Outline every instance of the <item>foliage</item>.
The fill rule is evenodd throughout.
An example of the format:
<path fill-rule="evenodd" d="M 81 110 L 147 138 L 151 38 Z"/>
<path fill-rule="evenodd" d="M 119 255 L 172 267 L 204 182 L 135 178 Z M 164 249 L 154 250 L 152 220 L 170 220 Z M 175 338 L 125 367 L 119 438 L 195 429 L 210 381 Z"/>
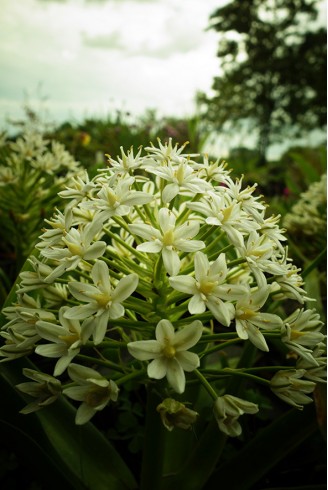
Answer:
<path fill-rule="evenodd" d="M 204 103 L 204 114 L 219 131 L 239 128 L 247 122 L 248 129 L 259 133 L 259 151 L 263 157 L 267 148 L 274 140 L 289 138 L 314 128 L 324 128 L 326 123 L 326 28 L 315 28 L 314 20 L 317 16 L 317 0 L 235 0 L 218 9 L 212 14 L 210 27 L 220 34 L 218 55 L 223 73 L 215 78 L 213 83 L 214 97 L 200 95 L 199 99 Z"/>
<path fill-rule="evenodd" d="M 197 115 L 184 119 L 171 117 L 159 118 L 154 111 L 148 111 L 142 117 L 134 118 L 128 113 L 117 110 L 116 112 L 103 119 L 91 118 L 75 124 L 66 122 L 45 135 L 50 139 L 54 139 L 64 144 L 75 157 L 79 161 L 93 174 L 96 167 L 102 166 L 106 160 L 105 155 L 109 154 L 114 158 L 120 154 L 120 148 L 146 146 L 155 138 L 159 138 L 164 142 L 171 138 L 183 145 L 188 140 L 191 152 L 200 152 L 207 137 L 207 132 Z"/>

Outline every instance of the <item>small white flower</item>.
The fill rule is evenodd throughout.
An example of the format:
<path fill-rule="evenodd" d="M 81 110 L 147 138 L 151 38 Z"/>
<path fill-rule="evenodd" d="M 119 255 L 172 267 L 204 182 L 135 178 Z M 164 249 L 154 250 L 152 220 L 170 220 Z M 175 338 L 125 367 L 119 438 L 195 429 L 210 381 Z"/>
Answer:
<path fill-rule="evenodd" d="M 45 282 L 50 283 L 62 275 L 65 271 L 75 269 L 81 261 L 82 259 L 87 260 L 97 259 L 104 254 L 107 244 L 103 241 L 94 241 L 102 226 L 102 223 L 98 220 L 94 220 L 93 222 L 89 223 L 83 228 L 71 228 L 69 232 L 62 238 L 63 247 L 49 247 L 41 250 L 41 255 L 47 258 L 58 262 L 59 263 L 51 273 L 45 278 Z"/>
<path fill-rule="evenodd" d="M 237 301 L 235 309 L 235 315 L 236 329 L 238 336 L 242 339 L 249 339 L 258 349 L 265 351 L 269 351 L 266 341 L 260 329 L 269 330 L 282 328 L 283 323 L 280 317 L 277 315 L 269 313 L 261 312 L 260 309 L 265 303 L 269 294 L 269 288 L 261 287 L 253 293 L 250 289 L 245 296 Z"/>
<path fill-rule="evenodd" d="M 74 400 L 82 402 L 77 411 L 75 421 L 77 425 L 81 425 L 89 421 L 94 416 L 96 412 L 104 409 L 111 400 L 117 402 L 119 389 L 114 381 L 106 379 L 99 373 L 93 369 L 71 363 L 68 368 L 68 372 L 71 379 L 79 385 L 66 388 L 62 391 L 65 395 Z"/>
<path fill-rule="evenodd" d="M 242 431 L 241 425 L 238 421 L 239 417 L 244 414 L 256 414 L 259 410 L 258 405 L 255 404 L 231 395 L 223 395 L 225 396 L 218 397 L 214 404 L 214 415 L 221 431 L 231 437 L 235 437 L 240 435 Z"/>
<path fill-rule="evenodd" d="M 101 186 L 101 190 L 97 193 L 97 197 L 91 200 L 87 201 L 81 203 L 81 207 L 87 209 L 97 209 L 99 212 L 99 219 L 103 222 L 110 219 L 113 216 L 126 216 L 130 211 L 131 206 L 145 204 L 149 202 L 153 199 L 153 196 L 141 191 L 131 190 L 131 186 L 135 180 L 132 176 L 127 178 L 121 178 L 114 187 L 115 179 L 110 179 L 114 182 L 104 184 Z"/>
<path fill-rule="evenodd" d="M 80 352 L 80 348 L 88 339 L 91 333 L 90 328 L 90 319 L 85 320 L 81 326 L 79 320 L 69 319 L 65 318 L 64 314 L 68 308 L 66 305 L 59 310 L 59 325 L 41 320 L 36 323 L 36 330 L 40 337 L 51 342 L 50 344 L 41 344 L 36 347 L 35 352 L 42 356 L 52 358 L 59 358 L 54 369 L 54 376 L 58 376 L 62 374 L 75 356 Z"/>
<path fill-rule="evenodd" d="M 312 355 L 312 350 L 317 344 L 322 343 L 326 336 L 320 332 L 323 323 L 320 319 L 320 317 L 315 310 L 296 309 L 289 317 L 285 319 L 284 324 L 281 329 L 282 336 L 281 338 L 288 348 L 295 352 L 302 357 L 305 358 L 310 365 L 318 366 L 318 363 Z"/>
<path fill-rule="evenodd" d="M 214 262 L 210 263 L 206 255 L 201 252 L 196 252 L 194 260 L 195 274 L 195 278 L 191 276 L 174 276 L 169 279 L 171 286 L 175 289 L 193 296 L 188 305 L 188 309 L 191 314 L 199 314 L 204 312 L 208 308 L 213 314 L 216 319 L 225 326 L 229 326 L 234 315 L 235 310 L 232 302 L 247 293 L 247 289 L 242 285 L 230 284 L 226 282 L 226 278 L 228 271 L 225 254 L 221 254 Z"/>
<path fill-rule="evenodd" d="M 78 300 L 85 303 L 68 309 L 65 313 L 65 317 L 69 319 L 85 319 L 95 315 L 93 339 L 95 344 L 99 344 L 103 339 L 106 333 L 108 320 L 118 318 L 124 315 L 125 309 L 121 303 L 133 293 L 137 287 L 139 278 L 136 274 L 130 274 L 122 278 L 118 283 L 115 288 L 112 287 L 108 267 L 104 261 L 97 261 L 94 265 L 90 274 L 93 281 L 94 285 L 78 282 L 68 282 L 68 288 L 72 295 Z"/>
<path fill-rule="evenodd" d="M 150 225 L 142 224 L 133 224 L 129 226 L 130 231 L 143 238 L 150 240 L 137 246 L 137 250 L 149 253 L 157 253 L 161 252 L 163 260 L 164 266 L 169 275 L 174 275 L 178 273 L 180 268 L 180 259 L 177 251 L 192 252 L 202 249 L 206 245 L 201 241 L 191 239 L 199 232 L 199 223 L 195 221 L 188 221 L 181 225 L 176 227 L 176 217 L 168 208 L 161 208 L 158 213 L 158 219 L 160 230 Z"/>
<path fill-rule="evenodd" d="M 187 351 L 196 344 L 202 335 L 203 327 L 201 321 L 196 321 L 186 326 L 181 330 L 174 332 L 174 327 L 168 320 L 164 319 L 157 324 L 155 332 L 156 340 L 151 340 L 130 342 L 127 347 L 131 355 L 137 359 L 142 361 L 154 359 L 148 366 L 147 370 L 149 378 L 161 379 L 166 376 L 169 383 L 177 393 L 183 393 L 185 389 L 185 376 L 184 371 L 190 372 L 196 369 L 200 363 L 198 355 Z"/>
<path fill-rule="evenodd" d="M 314 400 L 307 395 L 314 391 L 316 384 L 312 381 L 301 379 L 306 373 L 306 369 L 290 369 L 292 370 L 279 371 L 273 376 L 270 382 L 271 384 L 271 389 L 275 394 L 277 396 L 287 403 L 299 409 L 303 409 L 303 405 L 310 403 Z"/>
<path fill-rule="evenodd" d="M 162 193 L 162 199 L 164 203 L 171 202 L 182 190 L 189 191 L 189 194 L 194 195 L 198 193 L 204 193 L 213 188 L 210 184 L 204 180 L 199 178 L 197 172 L 189 165 L 187 160 L 182 162 L 177 167 L 170 164 L 166 166 L 152 167 L 147 168 L 148 171 L 170 183 L 164 186 Z"/>

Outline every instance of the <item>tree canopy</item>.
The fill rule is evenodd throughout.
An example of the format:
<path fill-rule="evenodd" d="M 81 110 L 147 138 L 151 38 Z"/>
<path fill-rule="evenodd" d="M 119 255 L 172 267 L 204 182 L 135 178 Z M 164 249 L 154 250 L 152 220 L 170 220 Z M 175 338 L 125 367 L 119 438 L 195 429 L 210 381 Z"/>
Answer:
<path fill-rule="evenodd" d="M 315 22 L 318 16 L 318 0 L 234 0 L 211 14 L 209 28 L 217 31 L 220 35 L 218 52 L 222 73 L 213 80 L 213 96 L 199 95 L 199 100 L 205 108 L 207 118 L 221 130 L 228 124 L 234 129 L 245 120 L 249 126 L 258 130 L 259 138 L 259 150 L 263 156 L 270 143 L 287 137 L 300 136 L 303 132 L 316 128 L 323 128 L 326 123 L 326 28 L 320 26 Z"/>

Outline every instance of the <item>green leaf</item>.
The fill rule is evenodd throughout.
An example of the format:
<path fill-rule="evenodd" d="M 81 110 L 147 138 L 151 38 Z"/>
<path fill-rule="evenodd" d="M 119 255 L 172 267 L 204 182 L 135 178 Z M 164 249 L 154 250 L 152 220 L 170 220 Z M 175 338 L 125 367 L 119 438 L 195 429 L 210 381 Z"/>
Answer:
<path fill-rule="evenodd" d="M 20 420 L 22 433 L 26 433 L 26 438 L 31 437 L 31 448 L 38 446 L 40 453 L 48 454 L 54 470 L 53 475 L 56 475 L 55 468 L 59 470 L 74 489 L 79 490 L 88 488 L 94 490 L 129 490 L 137 488 L 135 479 L 124 461 L 116 450 L 94 425 L 90 422 L 82 426 L 75 425 L 75 408 L 63 398 L 59 398 L 56 403 L 45 408 L 32 415 L 17 415 L 16 420 Z M 21 358 L 14 361 L 0 363 L 0 376 L 3 382 L 2 396 L 4 400 L 14 400 L 21 410 L 23 401 L 30 402 L 30 397 L 16 390 L 15 386 L 19 383 L 26 380 L 21 373 L 24 368 L 38 369 L 28 358 Z M 18 278 L 7 298 L 4 306 L 14 303 L 16 298 L 16 285 Z M 8 415 L 2 415 L 3 424 L 11 424 Z M 0 327 L 5 324 L 5 317 L 0 314 Z M 22 270 L 28 270 L 30 266 L 26 261 Z M 29 430 L 32 422 L 33 431 Z M 39 464 L 36 460 L 36 469 Z"/>
<path fill-rule="evenodd" d="M 219 466 L 209 479 L 203 490 L 217 490 L 219 481 L 223 488 L 229 488 L 229 490 L 251 490 L 256 482 L 257 482 L 271 469 L 280 461 L 282 460 L 318 429 L 313 407 L 307 406 L 304 411 L 300 411 L 293 409 L 284 414 L 261 431 L 233 457 L 229 459 L 226 463 Z"/>

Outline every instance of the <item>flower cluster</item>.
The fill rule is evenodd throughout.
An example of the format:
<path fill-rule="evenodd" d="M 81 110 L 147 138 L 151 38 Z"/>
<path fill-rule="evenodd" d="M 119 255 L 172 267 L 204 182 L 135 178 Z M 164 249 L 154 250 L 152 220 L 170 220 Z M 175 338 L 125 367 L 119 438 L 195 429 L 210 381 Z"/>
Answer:
<path fill-rule="evenodd" d="M 26 258 L 31 252 L 38 237 L 44 219 L 51 216 L 55 207 L 60 206 L 61 200 L 57 195 L 59 191 L 64 189 L 70 179 L 84 173 L 83 169 L 66 150 L 63 145 L 56 141 L 49 142 L 38 132 L 31 130 L 27 130 L 14 141 L 4 139 L 0 144 L 0 219 L 2 242 L 0 246 L 0 265 L 8 275 L 9 282 L 16 278 L 16 273 L 11 270 L 17 263 L 19 270 Z"/>
<path fill-rule="evenodd" d="M 290 211 L 285 215 L 283 223 L 289 234 L 293 238 L 296 243 L 302 242 L 305 255 L 314 257 L 324 249 L 326 244 L 327 220 L 327 175 L 323 174 L 320 180 L 312 183 L 305 192 L 301 193 L 299 200 L 293 205 Z"/>
<path fill-rule="evenodd" d="M 254 414 L 260 409 L 257 404 L 227 392 L 228 380 L 239 376 L 269 390 L 288 403 L 299 408 L 312 399 L 308 396 L 324 376 L 324 368 L 322 323 L 316 312 L 305 308 L 306 295 L 299 271 L 288 257 L 284 233 L 277 216 L 266 216 L 266 205 L 256 193 L 256 186 L 243 188 L 242 179 L 233 180 L 225 163 L 183 153 L 185 145 L 179 148 L 170 141 L 136 152 L 131 149 L 114 159 L 91 180 L 86 175 L 76 178 L 59 195 L 67 203 L 63 213 L 58 211 L 49 219 L 37 245 L 38 254 L 29 258 L 29 268 L 20 274 L 15 303 L 2 310 L 8 320 L 1 333 L 4 342 L 0 352 L 5 361 L 32 354 L 35 362 L 42 358 L 42 365 L 48 366 L 47 374 L 28 376 L 34 380 L 18 387 L 37 399 L 29 410 L 40 408 L 55 399 L 60 382 L 62 395 L 80 403 L 75 422 L 82 424 L 110 403 L 119 403 L 121 390 L 133 380 L 161 393 L 163 402 L 158 409 L 165 424 L 171 431 L 175 420 L 188 415 L 180 425 L 188 427 L 198 414 L 171 397 L 188 396 L 188 385 L 197 382 L 206 390 L 220 429 L 232 437 L 242 433 L 238 419 L 243 413 Z M 236 364 L 236 355 L 244 349 L 254 350 L 261 361 L 261 378 L 257 366 Z M 278 346 L 285 364 L 274 367 L 274 356 L 265 366 L 265 359 Z M 285 316 L 283 306 L 287 301 L 289 313 L 294 303 L 294 311 Z M 41 384 L 42 398 L 38 401 L 39 390 L 34 384 Z"/>

